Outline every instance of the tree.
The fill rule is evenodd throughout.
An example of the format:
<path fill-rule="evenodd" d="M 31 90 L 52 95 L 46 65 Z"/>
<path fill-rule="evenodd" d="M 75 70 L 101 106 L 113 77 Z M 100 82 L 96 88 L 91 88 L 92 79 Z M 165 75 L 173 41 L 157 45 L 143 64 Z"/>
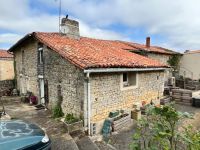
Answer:
<path fill-rule="evenodd" d="M 187 147 L 189 139 L 190 136 L 184 132 L 182 132 L 178 130 L 179 122 L 184 118 L 191 118 L 191 115 L 187 113 L 182 113 L 177 111 L 173 106 L 173 104 L 169 104 L 162 107 L 147 106 L 147 110 L 146 117 L 144 117 L 140 120 L 139 120 L 136 132 L 133 136 L 133 142 L 131 145 L 131 149 L 136 150 L 175 150 L 179 149 L 184 150 L 185 147 Z M 190 149 L 193 150 L 195 149 Z"/>
<path fill-rule="evenodd" d="M 181 56 L 179 55 L 172 55 L 167 62 L 168 62 L 168 64 L 175 70 L 173 71 L 178 71 L 179 69 L 179 64 Z"/>

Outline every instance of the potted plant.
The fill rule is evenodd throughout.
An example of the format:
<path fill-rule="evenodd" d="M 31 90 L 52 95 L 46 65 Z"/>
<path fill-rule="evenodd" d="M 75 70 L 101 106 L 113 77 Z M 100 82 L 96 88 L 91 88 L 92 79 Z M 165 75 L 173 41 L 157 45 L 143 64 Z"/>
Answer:
<path fill-rule="evenodd" d="M 71 133 L 75 131 L 82 130 L 83 130 L 83 121 L 80 119 L 74 116 L 74 114 L 66 114 L 65 118 L 64 118 L 60 120 L 64 123 L 65 127 L 66 128 L 68 133 Z"/>

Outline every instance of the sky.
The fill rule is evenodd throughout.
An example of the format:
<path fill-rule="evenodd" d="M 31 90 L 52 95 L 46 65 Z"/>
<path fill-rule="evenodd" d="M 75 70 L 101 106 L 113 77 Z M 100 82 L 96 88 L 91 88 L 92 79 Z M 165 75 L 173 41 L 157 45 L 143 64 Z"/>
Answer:
<path fill-rule="evenodd" d="M 61 0 L 62 3 L 61 12 L 62 17 L 68 14 L 69 18 L 78 20 L 80 24 L 80 32 L 81 36 L 103 39 L 120 40 L 130 41 L 144 44 L 147 36 L 151 36 L 151 44 L 171 49 L 176 51 L 183 52 L 186 50 L 193 50 L 200 49 L 200 5 L 200 0 Z M 47 32 L 58 32 L 59 24 L 59 0 L 0 0 L 0 49 L 2 48 L 7 49 L 21 38 L 28 33 L 36 31 Z"/>

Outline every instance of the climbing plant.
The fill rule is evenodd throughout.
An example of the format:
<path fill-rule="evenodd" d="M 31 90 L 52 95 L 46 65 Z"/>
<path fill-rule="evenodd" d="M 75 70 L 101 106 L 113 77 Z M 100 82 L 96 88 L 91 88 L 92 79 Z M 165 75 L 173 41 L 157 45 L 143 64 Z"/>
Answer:
<path fill-rule="evenodd" d="M 57 94 L 58 100 L 56 104 L 53 109 L 53 118 L 57 118 L 65 116 L 64 115 L 64 114 L 62 110 L 61 103 L 62 105 L 63 98 L 61 92 L 61 87 L 62 89 L 61 85 L 58 85 L 57 88 Z"/>
<path fill-rule="evenodd" d="M 175 70 L 173 71 L 178 71 L 179 69 L 179 65 L 181 56 L 179 55 L 174 55 L 170 57 L 168 61 L 168 64 Z"/>

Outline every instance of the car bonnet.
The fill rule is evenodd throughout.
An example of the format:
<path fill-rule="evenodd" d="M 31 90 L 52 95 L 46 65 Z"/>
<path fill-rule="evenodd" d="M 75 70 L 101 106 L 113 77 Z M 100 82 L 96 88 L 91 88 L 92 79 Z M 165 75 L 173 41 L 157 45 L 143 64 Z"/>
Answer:
<path fill-rule="evenodd" d="M 41 141 L 45 134 L 43 130 L 39 127 L 34 124 L 31 124 L 27 122 L 20 120 L 11 120 L 7 121 L 0 121 L 0 149 L 2 150 L 6 149 L 5 150 L 9 148 L 10 149 L 19 149 L 26 146 L 31 145 L 32 145 Z"/>

